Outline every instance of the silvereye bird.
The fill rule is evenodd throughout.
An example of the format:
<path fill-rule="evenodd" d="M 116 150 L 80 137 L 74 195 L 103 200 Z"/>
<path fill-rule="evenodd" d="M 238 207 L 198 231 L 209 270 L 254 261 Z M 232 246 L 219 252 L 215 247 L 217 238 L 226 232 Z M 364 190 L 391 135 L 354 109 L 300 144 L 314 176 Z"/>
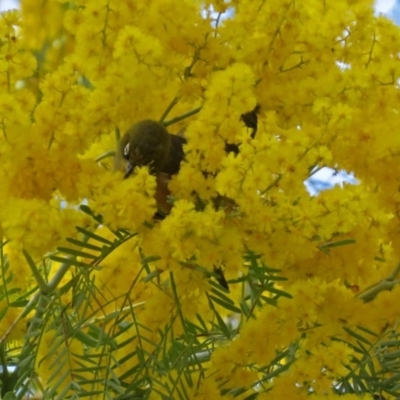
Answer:
<path fill-rule="evenodd" d="M 114 162 L 115 168 L 119 170 L 124 169 L 125 171 L 124 179 L 128 178 L 137 166 L 148 166 L 152 174 L 156 176 L 157 183 L 155 197 L 159 210 L 155 215 L 156 220 L 162 218 L 162 214 L 168 214 L 172 206 L 168 200 L 170 193 L 168 189 L 168 183 L 172 175 L 179 172 L 181 162 L 184 157 L 183 146 L 186 142 L 186 139 L 180 136 L 169 133 L 163 125 L 155 121 L 149 120 L 146 120 L 135 123 L 132 127 L 128 129 L 119 142 Z"/>
<path fill-rule="evenodd" d="M 165 127 L 160 123 L 150 120 L 146 120 L 135 123 L 123 136 L 118 146 L 116 160 L 126 160 L 125 179 L 131 174 L 136 166 L 149 166 L 151 173 L 156 175 L 161 173 L 171 175 L 178 174 L 184 156 L 183 145 L 187 143 L 184 137 L 168 133 Z M 257 115 L 260 109 L 258 104 L 253 111 L 241 115 L 241 119 L 245 125 L 253 130 L 251 137 L 254 138 L 257 130 L 257 124 L 258 120 Z M 239 149 L 238 145 L 226 143 L 225 148 L 226 152 L 233 152 L 238 155 Z"/>
<path fill-rule="evenodd" d="M 148 166 L 153 174 L 163 173 L 173 175 L 179 172 L 180 164 L 184 157 L 183 146 L 186 142 L 185 138 L 175 135 L 169 133 L 163 125 L 155 121 L 149 120 L 145 120 L 137 123 L 127 130 L 123 137 L 121 138 L 117 152 L 117 157 L 125 159 L 127 163 L 124 178 L 127 178 L 133 171 L 136 166 Z"/>

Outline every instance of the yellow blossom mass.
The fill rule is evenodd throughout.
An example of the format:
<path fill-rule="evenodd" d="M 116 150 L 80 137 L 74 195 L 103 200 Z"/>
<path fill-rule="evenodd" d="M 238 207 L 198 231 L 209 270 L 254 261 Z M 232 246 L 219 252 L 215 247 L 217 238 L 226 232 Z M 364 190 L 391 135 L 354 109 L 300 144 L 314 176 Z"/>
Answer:
<path fill-rule="evenodd" d="M 400 139 L 399 130 L 400 28 L 385 16 L 375 14 L 373 0 L 225 0 L 46 0 L 21 0 L 19 9 L 0 13 L 0 348 L 2 369 L 17 365 L 17 379 L 0 374 L 0 394 L 36 395 L 51 399 L 75 398 L 226 399 L 394 399 L 400 397 L 400 338 L 398 300 L 400 265 Z M 175 175 L 155 176 L 153 165 L 136 167 L 127 180 L 114 156 L 121 137 L 136 121 L 153 120 L 164 124 L 169 133 L 185 137 L 184 156 Z M 325 167 L 354 174 L 355 180 L 311 195 L 303 183 Z"/>

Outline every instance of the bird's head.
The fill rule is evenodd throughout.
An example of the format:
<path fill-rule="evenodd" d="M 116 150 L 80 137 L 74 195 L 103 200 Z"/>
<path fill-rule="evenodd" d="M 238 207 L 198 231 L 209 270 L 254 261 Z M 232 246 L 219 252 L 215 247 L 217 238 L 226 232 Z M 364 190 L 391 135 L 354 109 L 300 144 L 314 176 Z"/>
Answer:
<path fill-rule="evenodd" d="M 171 140 L 169 134 L 163 125 L 155 121 L 149 120 L 145 120 L 137 123 L 127 130 L 120 141 L 117 152 L 117 158 L 125 160 L 126 166 L 124 180 L 132 173 L 136 166 L 148 166 L 151 173 L 156 173 L 161 171 L 163 166 L 167 163 L 170 152 L 171 144 Z"/>

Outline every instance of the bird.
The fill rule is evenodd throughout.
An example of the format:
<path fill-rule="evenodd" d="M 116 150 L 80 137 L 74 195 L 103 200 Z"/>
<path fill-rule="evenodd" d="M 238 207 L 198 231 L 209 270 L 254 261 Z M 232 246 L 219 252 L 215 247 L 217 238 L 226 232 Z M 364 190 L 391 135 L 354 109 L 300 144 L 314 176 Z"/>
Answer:
<path fill-rule="evenodd" d="M 172 176 L 177 174 L 180 170 L 181 164 L 184 159 L 184 146 L 188 141 L 182 136 L 169 133 L 162 123 L 149 119 L 137 122 L 130 127 L 121 138 L 118 144 L 114 163 L 116 169 L 120 169 L 125 168 L 124 179 L 127 179 L 134 171 L 136 167 L 147 166 L 151 174 L 155 175 L 157 183 L 155 197 L 157 203 L 158 209 L 154 216 L 154 220 L 162 220 L 168 215 L 172 208 L 169 198 L 170 193 L 168 189 L 168 183 Z M 242 114 L 241 119 L 247 127 L 252 128 L 251 138 L 254 138 L 257 130 L 258 120 L 258 114 L 261 106 L 257 105 L 252 111 Z M 225 288 L 229 290 L 228 284 L 220 267 L 214 269 L 218 282 Z M 239 152 L 239 145 L 225 142 L 225 150 L 227 153 L 232 152 L 237 155 Z"/>
<path fill-rule="evenodd" d="M 124 179 L 130 176 L 136 166 L 148 166 L 152 174 L 165 173 L 165 174 L 174 175 L 178 173 L 184 156 L 183 145 L 187 143 L 186 139 L 181 136 L 170 134 L 161 123 L 151 120 L 144 120 L 136 123 L 128 129 L 121 139 L 117 151 L 118 155 L 127 161 Z"/>
<path fill-rule="evenodd" d="M 115 160 L 115 164 L 121 164 L 121 159 L 126 162 L 124 179 L 128 178 L 137 166 L 148 166 L 151 173 L 155 175 L 160 174 L 174 175 L 178 173 L 180 169 L 181 163 L 184 159 L 184 152 L 183 147 L 187 142 L 185 137 L 169 133 L 165 127 L 159 122 L 151 120 L 144 120 L 136 123 L 129 128 L 120 140 L 116 154 Z M 258 114 L 261 106 L 257 105 L 252 111 L 242 114 L 241 119 L 247 127 L 252 128 L 251 138 L 254 138 L 257 130 L 258 120 Z M 225 150 L 227 153 L 232 152 L 238 155 L 239 147 L 237 144 L 225 143 Z"/>
<path fill-rule="evenodd" d="M 129 128 L 122 137 L 119 142 L 114 161 L 114 169 L 119 170 L 124 169 L 124 179 L 127 179 L 134 171 L 136 167 L 145 166 L 149 168 L 150 173 L 156 177 L 156 190 L 155 197 L 158 208 L 154 218 L 160 220 L 171 211 L 172 206 L 169 200 L 170 193 L 168 189 L 168 184 L 171 177 L 179 172 L 181 164 L 184 158 L 183 146 L 187 142 L 184 137 L 169 133 L 161 123 L 151 120 L 144 120 L 136 123 Z"/>

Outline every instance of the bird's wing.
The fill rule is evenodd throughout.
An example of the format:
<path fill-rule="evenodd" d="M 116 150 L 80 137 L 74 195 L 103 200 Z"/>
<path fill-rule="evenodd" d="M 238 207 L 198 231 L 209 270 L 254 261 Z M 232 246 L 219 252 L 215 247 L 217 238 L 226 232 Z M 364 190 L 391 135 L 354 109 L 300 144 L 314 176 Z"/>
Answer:
<path fill-rule="evenodd" d="M 181 163 L 183 161 L 184 157 L 183 145 L 187 143 L 186 138 L 172 134 L 170 134 L 171 138 L 171 147 L 169 160 L 163 168 L 161 172 L 173 175 L 178 173 L 180 169 Z"/>

